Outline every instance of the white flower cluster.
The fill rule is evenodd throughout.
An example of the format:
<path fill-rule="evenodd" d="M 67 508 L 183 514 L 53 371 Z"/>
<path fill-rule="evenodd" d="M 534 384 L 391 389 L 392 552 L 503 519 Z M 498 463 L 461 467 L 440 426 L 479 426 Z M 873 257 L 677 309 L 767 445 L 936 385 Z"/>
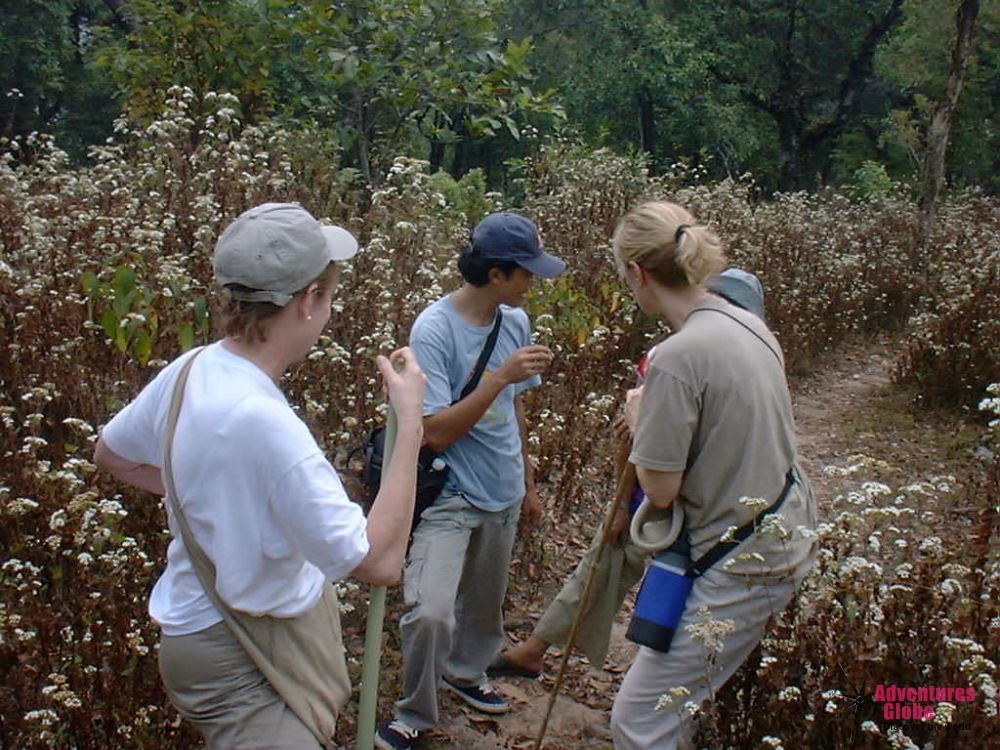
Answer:
<path fill-rule="evenodd" d="M 989 423 L 990 429 L 995 431 L 1000 435 L 1000 383 L 992 383 L 987 388 L 987 392 L 989 396 L 981 400 L 978 409 L 994 416 Z"/>
<path fill-rule="evenodd" d="M 711 654 L 718 654 L 723 650 L 725 638 L 735 630 L 736 626 L 734 621 L 730 619 L 722 620 L 715 620 L 707 607 L 699 607 L 695 614 L 698 621 L 685 626 L 685 630 L 691 633 L 693 639 L 702 642 L 705 650 Z"/>
<path fill-rule="evenodd" d="M 891 747 L 895 750 L 920 750 L 919 746 L 906 734 L 900 729 L 894 727 L 888 731 L 887 738 Z"/>
<path fill-rule="evenodd" d="M 673 704 L 675 700 L 681 699 L 689 696 L 690 692 L 686 687 L 680 686 L 669 689 L 667 694 L 662 695 L 655 706 L 654 710 L 659 711 L 663 710 Z"/>

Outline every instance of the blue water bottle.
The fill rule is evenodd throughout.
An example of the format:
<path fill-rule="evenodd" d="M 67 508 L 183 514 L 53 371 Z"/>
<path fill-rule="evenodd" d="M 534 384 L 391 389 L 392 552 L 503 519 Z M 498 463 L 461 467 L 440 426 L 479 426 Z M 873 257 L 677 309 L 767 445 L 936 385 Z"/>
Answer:
<path fill-rule="evenodd" d="M 690 560 L 690 546 L 684 538 L 656 555 L 648 566 L 637 598 L 634 612 L 627 634 L 629 640 L 665 653 L 669 651 L 670 645 L 685 608 L 685 602 L 694 582 L 686 573 Z"/>

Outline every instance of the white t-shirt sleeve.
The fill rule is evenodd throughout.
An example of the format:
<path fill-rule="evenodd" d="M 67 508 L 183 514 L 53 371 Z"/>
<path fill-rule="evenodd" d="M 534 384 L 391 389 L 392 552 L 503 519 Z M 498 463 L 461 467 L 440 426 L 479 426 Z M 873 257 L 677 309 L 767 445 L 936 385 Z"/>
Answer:
<path fill-rule="evenodd" d="M 339 580 L 348 576 L 361 562 L 369 552 L 366 521 L 360 507 L 349 499 L 335 470 L 321 454 L 317 453 L 292 467 L 275 484 L 269 499 L 272 511 L 288 537 L 299 549 L 307 560 L 321 570 L 329 580 Z"/>
<path fill-rule="evenodd" d="M 101 430 L 101 438 L 110 450 L 127 461 L 158 466 L 162 465 L 162 455 L 159 441 L 154 431 L 153 420 L 155 409 L 151 399 L 141 399 L 145 392 L 124 408 Z"/>
<path fill-rule="evenodd" d="M 103 442 L 115 453 L 128 461 L 156 466 L 162 465 L 162 445 L 160 431 L 158 427 L 161 409 L 165 411 L 169 404 L 163 401 L 172 396 L 176 373 L 188 357 L 184 356 L 174 361 L 140 392 L 138 396 L 109 421 L 101 431 Z"/>

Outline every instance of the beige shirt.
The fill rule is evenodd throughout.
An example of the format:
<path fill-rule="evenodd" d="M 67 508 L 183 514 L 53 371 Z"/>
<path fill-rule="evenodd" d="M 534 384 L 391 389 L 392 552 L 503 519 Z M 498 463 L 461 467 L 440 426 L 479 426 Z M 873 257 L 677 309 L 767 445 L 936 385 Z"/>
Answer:
<path fill-rule="evenodd" d="M 694 561 L 714 546 L 732 525 L 738 527 L 754 518 L 760 509 L 740 502 L 742 498 L 761 498 L 770 506 L 780 496 L 788 470 L 797 459 L 791 402 L 784 373 L 783 355 L 776 339 L 758 317 L 711 295 L 697 303 L 680 330 L 656 348 L 646 378 L 631 459 L 635 465 L 666 472 L 684 471 L 679 500 L 683 508 Z M 799 466 L 797 482 L 779 512 L 788 539 L 778 529 L 759 531 L 714 567 L 742 575 L 769 576 L 805 571 L 814 553 L 814 542 L 804 537 L 799 528 L 815 529 L 815 505 L 811 486 Z M 746 555 L 763 555 L 762 561 Z"/>

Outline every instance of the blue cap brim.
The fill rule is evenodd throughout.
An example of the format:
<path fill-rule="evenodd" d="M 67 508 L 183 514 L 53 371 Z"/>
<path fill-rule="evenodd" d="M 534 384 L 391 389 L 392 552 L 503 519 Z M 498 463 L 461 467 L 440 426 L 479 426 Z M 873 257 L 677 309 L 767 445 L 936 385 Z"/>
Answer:
<path fill-rule="evenodd" d="M 536 275 L 545 278 L 554 278 L 563 273 L 566 267 L 566 263 L 562 260 L 555 257 L 541 250 L 539 255 L 525 260 L 518 260 L 517 264 Z"/>

